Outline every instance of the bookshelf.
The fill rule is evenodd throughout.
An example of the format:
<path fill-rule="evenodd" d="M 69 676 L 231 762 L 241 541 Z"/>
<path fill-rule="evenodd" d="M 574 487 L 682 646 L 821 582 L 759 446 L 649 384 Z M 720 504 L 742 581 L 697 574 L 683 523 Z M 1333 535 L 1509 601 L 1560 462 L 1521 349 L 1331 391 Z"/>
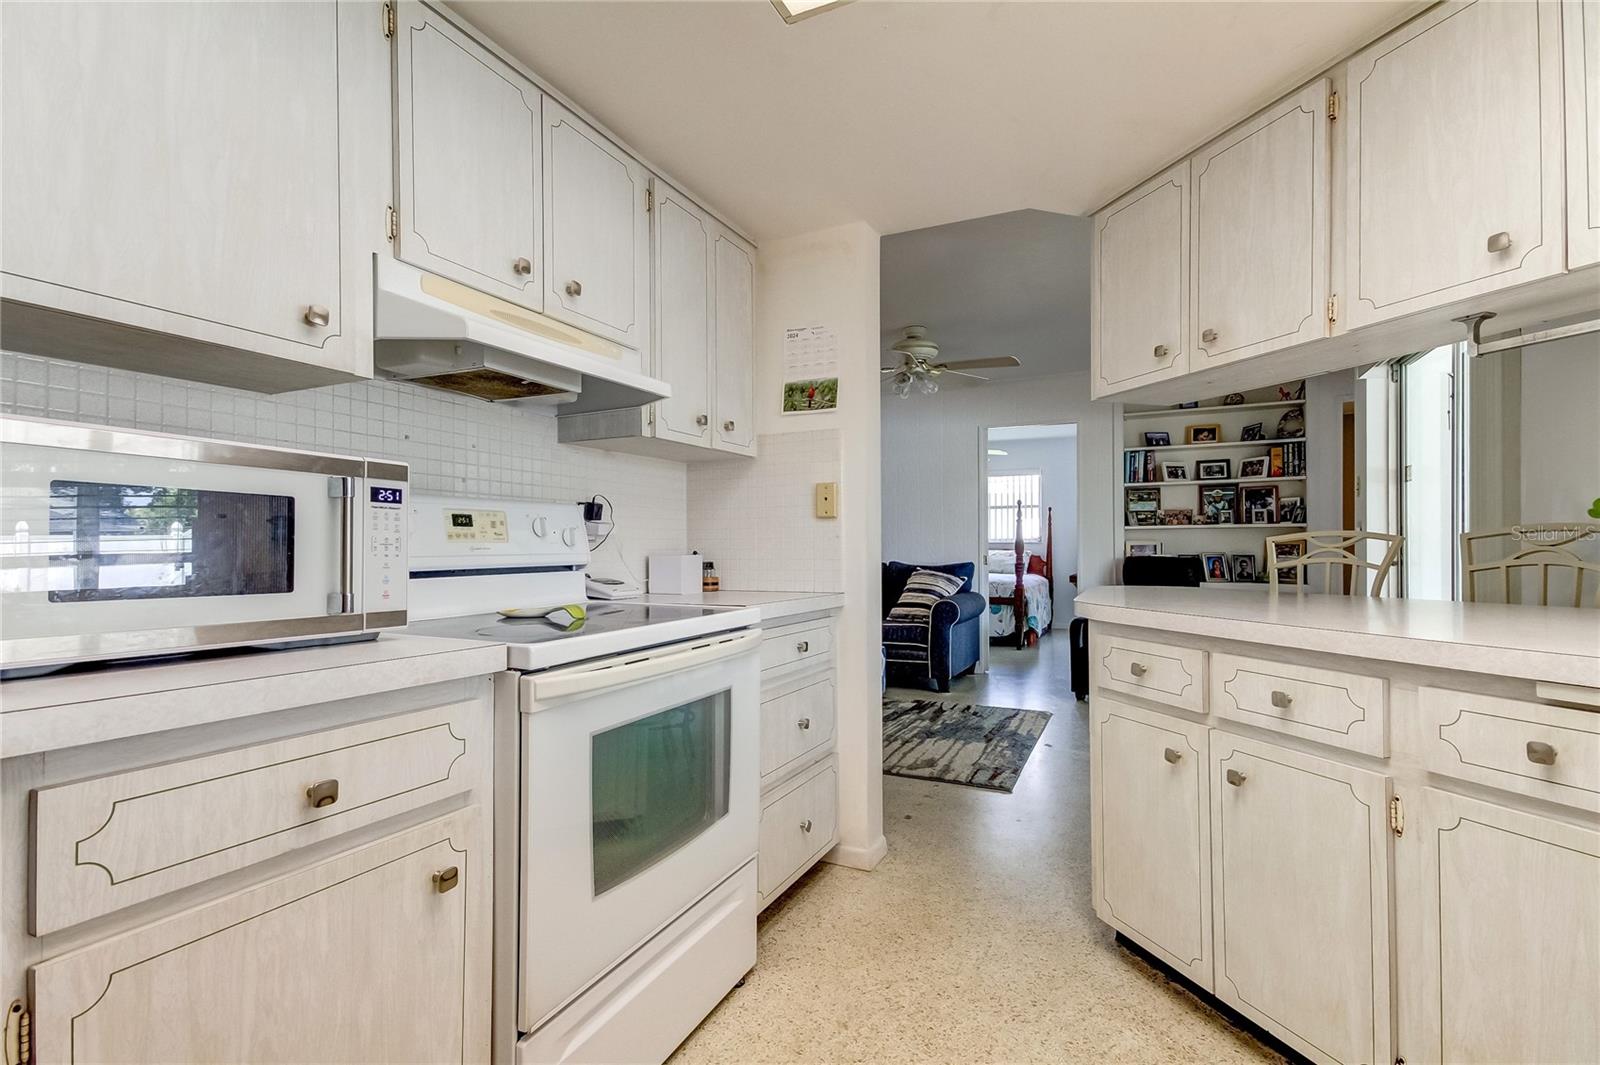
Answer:
<path fill-rule="evenodd" d="M 1264 579 L 1264 538 L 1307 528 L 1307 479 L 1313 462 L 1305 432 L 1305 400 L 1301 381 L 1284 386 L 1292 398 L 1281 399 L 1279 385 L 1244 393 L 1243 402 L 1228 403 L 1218 396 L 1192 407 L 1127 407 L 1122 414 L 1122 439 L 1117 476 L 1122 497 L 1122 553 L 1225 555 L 1230 578 L 1243 556 L 1252 559 L 1251 572 Z M 1216 438 L 1188 442 L 1188 429 L 1214 425 Z M 1147 434 L 1165 434 L 1166 443 L 1147 443 Z"/>

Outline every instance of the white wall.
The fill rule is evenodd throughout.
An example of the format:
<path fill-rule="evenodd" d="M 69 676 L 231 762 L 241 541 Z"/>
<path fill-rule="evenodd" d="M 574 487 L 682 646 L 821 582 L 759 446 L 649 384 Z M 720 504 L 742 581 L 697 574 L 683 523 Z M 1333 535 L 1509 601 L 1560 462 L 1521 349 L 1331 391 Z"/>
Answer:
<path fill-rule="evenodd" d="M 0 353 L 0 412 L 402 461 L 410 465 L 413 492 L 574 503 L 598 492 L 613 500 L 618 526 L 605 552 L 615 549 L 642 580 L 648 553 L 683 551 L 687 546 L 686 472 L 683 464 L 556 443 L 556 419 L 546 412 L 496 404 L 398 382 L 357 382 L 272 396 L 29 355 Z"/>
<path fill-rule="evenodd" d="M 1521 520 L 1525 522 L 1585 520 L 1588 508 L 1600 494 L 1600 339 L 1588 334 L 1527 349 L 1521 353 Z"/>
<path fill-rule="evenodd" d="M 1064 630 L 1075 593 L 1068 576 L 1077 571 L 1078 503 L 1077 437 L 1075 431 L 1069 435 L 1039 439 L 989 441 L 989 447 L 1007 451 L 1005 456 L 987 456 L 987 469 L 990 474 L 1037 470 L 1041 475 L 1041 504 L 1053 512 L 1055 577 L 1052 610 L 1055 628 Z M 1041 516 L 1040 540 L 1028 546 L 1029 552 L 1044 554 L 1045 523 Z M 1009 534 L 998 541 L 991 541 L 991 546 L 1010 548 L 1014 536 Z"/>
<path fill-rule="evenodd" d="M 1306 506 L 1308 525 L 1312 531 L 1343 529 L 1343 410 L 1345 402 L 1355 400 L 1355 374 L 1353 370 L 1343 370 L 1308 378 L 1306 382 L 1306 449 L 1308 470 L 1306 489 Z"/>

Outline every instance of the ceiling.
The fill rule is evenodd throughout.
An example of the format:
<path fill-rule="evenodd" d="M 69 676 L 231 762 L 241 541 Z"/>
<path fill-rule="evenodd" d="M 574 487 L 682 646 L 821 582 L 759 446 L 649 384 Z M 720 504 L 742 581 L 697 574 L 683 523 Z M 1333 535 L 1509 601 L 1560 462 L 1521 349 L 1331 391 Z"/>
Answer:
<path fill-rule="evenodd" d="M 997 442 L 1069 438 L 1076 436 L 1077 426 L 1073 423 L 1052 425 L 1037 425 L 993 427 L 988 430 L 988 440 L 991 445 Z"/>
<path fill-rule="evenodd" d="M 788 26 L 766 0 L 691 2 L 552 0 L 516 3 L 473 0 L 452 5 L 511 53 L 758 240 L 860 220 L 888 234 L 1029 207 L 1082 215 L 1377 34 L 1418 4 L 1407 2 L 1125 3 L 857 2 Z"/>
<path fill-rule="evenodd" d="M 924 325 L 939 346 L 941 360 L 1012 354 L 1022 360 L 1020 368 L 977 371 L 998 382 L 1088 368 L 1091 224 L 1088 219 L 1029 209 L 893 235 L 883 238 L 880 249 L 880 321 L 882 329 L 882 366 L 900 361 L 888 349 L 906 325 Z M 941 387 L 971 383 L 947 375 L 941 379 Z"/>

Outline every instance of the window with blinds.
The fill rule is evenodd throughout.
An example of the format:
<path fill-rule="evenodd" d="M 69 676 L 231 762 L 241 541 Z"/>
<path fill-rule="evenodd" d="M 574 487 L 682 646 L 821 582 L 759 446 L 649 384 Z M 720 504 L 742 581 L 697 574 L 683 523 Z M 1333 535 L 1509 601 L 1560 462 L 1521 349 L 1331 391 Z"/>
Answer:
<path fill-rule="evenodd" d="M 1023 539 L 1027 542 L 1039 542 L 1041 523 L 1041 473 L 1036 471 L 988 475 L 988 538 L 991 543 L 1012 543 L 1015 536 L 1016 506 L 1019 500 L 1022 504 L 1022 523 Z"/>

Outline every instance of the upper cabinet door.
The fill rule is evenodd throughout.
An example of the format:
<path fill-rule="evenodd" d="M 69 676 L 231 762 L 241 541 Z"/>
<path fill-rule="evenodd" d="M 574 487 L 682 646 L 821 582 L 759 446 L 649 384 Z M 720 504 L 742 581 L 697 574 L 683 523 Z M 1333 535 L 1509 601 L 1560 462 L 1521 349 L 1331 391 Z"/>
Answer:
<path fill-rule="evenodd" d="M 1329 194 L 1328 80 L 1321 79 L 1214 142 L 1192 157 L 1192 291 L 1191 372 L 1328 336 Z"/>
<path fill-rule="evenodd" d="M 1595 0 L 1566 0 L 1563 6 L 1563 32 L 1565 47 L 1566 97 L 1566 153 L 1568 176 L 1567 208 L 1568 226 L 1568 267 L 1573 268 L 1600 262 L 1600 3 Z"/>
<path fill-rule="evenodd" d="M 371 251 L 381 244 L 382 186 L 368 187 L 374 163 L 352 149 L 388 132 L 382 70 L 383 42 L 365 4 L 200 3 L 196 4 L 7 4 L 3 13 L 3 151 L 0 256 L 7 299 L 147 331 L 133 341 L 108 343 L 104 331 L 87 347 L 135 351 L 120 363 L 140 369 L 138 350 L 165 357 L 162 372 L 184 372 L 170 346 L 151 342 L 149 332 L 371 376 Z M 96 361 L 117 361 L 102 350 Z"/>
<path fill-rule="evenodd" d="M 641 165 L 593 128 L 551 98 L 543 104 L 545 182 L 546 312 L 571 324 L 643 352 L 648 348 L 649 291 L 648 175 Z"/>
<path fill-rule="evenodd" d="M 1463 5 L 1440 5 L 1351 59 L 1348 69 L 1347 234 L 1349 285 L 1348 325 L 1357 327 L 1559 273 L 1565 261 L 1560 11 L 1554 0 L 1532 4 L 1477 1 Z"/>
<path fill-rule="evenodd" d="M 717 446 L 722 450 L 753 453 L 755 449 L 754 416 L 754 331 L 753 318 L 754 272 L 753 249 L 726 231 L 719 231 L 714 244 L 714 365 L 716 396 L 715 413 Z"/>
<path fill-rule="evenodd" d="M 416 266 L 535 310 L 543 306 L 543 257 L 539 229 L 540 140 L 540 90 L 428 6 L 402 2 L 394 41 L 397 112 L 398 256 Z"/>
<path fill-rule="evenodd" d="M 1186 344 L 1189 328 L 1188 277 L 1189 243 L 1189 164 L 1186 160 L 1127 195 L 1095 216 L 1092 326 L 1091 331 L 1092 390 L 1094 398 L 1188 373 L 1190 361 Z"/>
<path fill-rule="evenodd" d="M 671 385 L 673 395 L 655 404 L 655 433 L 657 437 L 710 447 L 712 441 L 711 380 L 712 310 L 711 275 L 713 233 L 711 220 L 670 186 L 658 182 L 655 210 L 655 246 L 656 324 L 654 349 L 656 375 Z"/>

